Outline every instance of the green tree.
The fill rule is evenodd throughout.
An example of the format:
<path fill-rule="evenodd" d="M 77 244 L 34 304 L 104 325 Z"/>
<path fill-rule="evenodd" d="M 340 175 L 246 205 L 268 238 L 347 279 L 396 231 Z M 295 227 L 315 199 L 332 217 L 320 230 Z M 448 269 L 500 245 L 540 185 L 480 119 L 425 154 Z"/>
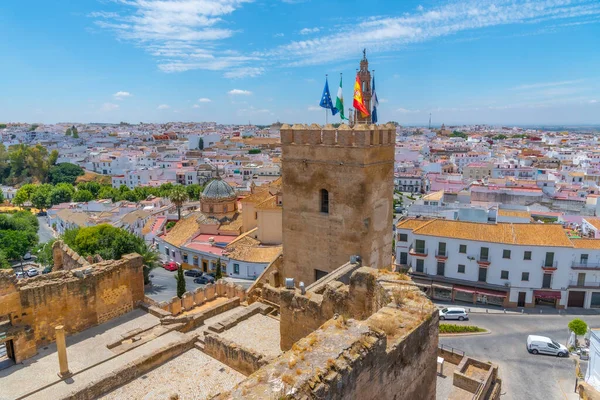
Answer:
<path fill-rule="evenodd" d="M 60 183 L 55 186 L 50 193 L 50 201 L 52 205 L 60 204 L 71 201 L 75 191 L 72 185 L 65 183 Z"/>
<path fill-rule="evenodd" d="M 66 129 L 65 134 L 67 136 L 72 136 L 72 131 L 70 127 Z"/>
<path fill-rule="evenodd" d="M 86 190 L 78 190 L 73 194 L 72 199 L 72 201 L 77 202 L 88 202 L 94 200 L 94 196 L 93 195 L 90 191 Z"/>
<path fill-rule="evenodd" d="M 248 154 L 257 154 L 261 153 L 261 149 L 250 149 L 248 152 Z"/>
<path fill-rule="evenodd" d="M 31 184 L 27 184 L 22 186 L 22 187 L 18 189 L 13 199 L 12 198 L 12 203 L 17 206 L 23 206 L 26 202 L 30 201 L 31 196 L 32 194 L 35 190 L 35 185 Z"/>
<path fill-rule="evenodd" d="M 3 252 L 5 251 L 0 250 L 0 269 L 7 269 L 11 268 L 11 266 L 5 253 Z"/>
<path fill-rule="evenodd" d="M 1 250 L 9 260 L 20 260 L 35 243 L 33 243 L 28 232 L 9 230 L 0 230 L 0 241 L 2 244 Z M 37 242 L 37 235 L 35 235 L 35 242 Z"/>
<path fill-rule="evenodd" d="M 175 278 L 177 282 L 177 295 L 180 299 L 186 291 L 186 284 L 184 276 L 183 269 L 181 265 L 179 265 Z"/>
<path fill-rule="evenodd" d="M 119 194 L 118 190 L 110 186 L 103 186 L 99 191 L 97 198 L 102 199 L 110 199 L 114 201 L 119 195 Z"/>
<path fill-rule="evenodd" d="M 203 188 L 201 185 L 197 184 L 190 184 L 185 187 L 188 195 L 188 199 L 196 201 L 199 200 L 202 192 Z"/>
<path fill-rule="evenodd" d="M 200 137 L 199 140 L 199 149 L 202 150 L 204 149 L 204 141 L 202 137 Z"/>
<path fill-rule="evenodd" d="M 77 165 L 70 163 L 61 163 L 51 167 L 48 173 L 49 182 L 53 184 L 64 183 L 74 184 L 78 176 L 82 176 L 85 173 L 83 169 Z"/>
<path fill-rule="evenodd" d="M 48 208 L 52 205 L 51 202 L 51 193 L 53 189 L 53 186 L 49 184 L 43 184 L 41 185 L 37 185 L 35 189 L 31 195 L 30 198 L 32 205 L 42 211 Z"/>
<path fill-rule="evenodd" d="M 178 213 L 178 219 L 181 219 L 181 208 L 182 206 L 188 198 L 188 194 L 184 186 L 178 185 L 173 187 L 173 188 L 169 194 L 169 198 L 172 203 L 177 207 Z"/>
<path fill-rule="evenodd" d="M 29 130 L 31 131 L 35 131 L 39 126 L 39 124 L 33 124 L 31 125 Z"/>
<path fill-rule="evenodd" d="M 576 318 L 569 322 L 568 327 L 570 331 L 575 333 L 575 335 L 580 336 L 584 336 L 587 332 L 587 324 L 582 320 L 578 318 Z"/>
<path fill-rule="evenodd" d="M 3 193 L 4 192 L 0 191 L 0 204 L 3 204 L 5 202 L 5 198 Z"/>
<path fill-rule="evenodd" d="M 45 243 L 40 243 L 34 248 L 33 253 L 37 255 L 37 262 L 44 266 L 44 267 L 49 266 L 53 266 L 54 261 L 53 260 L 53 252 L 52 247 L 56 239 L 52 239 Z"/>
<path fill-rule="evenodd" d="M 90 181 L 92 182 L 82 182 L 77 185 L 78 190 L 79 189 L 86 190 L 90 191 L 96 198 L 98 196 L 100 191 L 102 187 L 98 182 Z M 109 186 L 107 186 L 111 188 L 113 187 Z"/>
<path fill-rule="evenodd" d="M 215 274 L 215 281 L 217 281 L 223 278 L 221 262 L 220 257 L 217 262 Z"/>

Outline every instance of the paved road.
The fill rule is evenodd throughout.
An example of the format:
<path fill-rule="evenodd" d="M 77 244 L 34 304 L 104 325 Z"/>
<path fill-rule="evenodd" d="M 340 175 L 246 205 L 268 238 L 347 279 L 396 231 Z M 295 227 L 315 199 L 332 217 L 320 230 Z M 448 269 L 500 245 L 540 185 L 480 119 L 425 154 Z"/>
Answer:
<path fill-rule="evenodd" d="M 550 337 L 565 345 L 568 337 L 567 324 L 574 316 L 554 315 L 530 315 L 470 314 L 470 321 L 461 322 L 453 321 L 451 323 L 476 325 L 491 330 L 492 334 L 477 336 L 449 337 L 439 337 L 440 344 L 451 346 L 464 351 L 469 355 L 484 361 L 491 361 L 499 365 L 499 370 L 503 383 L 503 400 L 539 399 L 544 400 L 562 400 L 579 398 L 573 392 L 575 381 L 574 369 L 575 357 L 561 359 L 553 356 L 529 354 L 525 347 L 526 337 L 530 334 L 537 334 Z M 580 317 L 592 327 L 600 327 L 600 315 L 586 315 Z M 581 362 L 583 368 L 587 367 L 587 362 Z"/>
<path fill-rule="evenodd" d="M 152 285 L 146 288 L 145 294 L 157 302 L 168 301 L 172 299 L 177 293 L 177 282 L 175 278 L 176 271 L 168 271 L 160 267 L 151 271 L 150 278 Z M 193 282 L 194 278 L 185 276 L 186 286 L 187 291 L 193 292 L 198 287 L 202 287 L 205 285 L 200 285 Z"/>
<path fill-rule="evenodd" d="M 54 232 L 48 224 L 47 222 L 47 218 L 45 217 L 41 217 L 37 217 L 39 224 L 38 234 L 39 238 L 39 243 L 44 243 L 54 238 Z"/>
<path fill-rule="evenodd" d="M 175 278 L 176 271 L 168 271 L 163 268 L 156 268 L 151 273 L 151 278 L 152 285 L 146 288 L 145 294 L 156 301 L 168 301 L 176 295 L 177 284 Z M 202 287 L 205 285 L 195 284 L 192 277 L 185 276 L 186 284 L 186 289 L 191 292 L 195 290 L 198 287 Z M 226 280 L 233 282 L 247 289 L 254 281 L 232 278 L 226 278 Z"/>

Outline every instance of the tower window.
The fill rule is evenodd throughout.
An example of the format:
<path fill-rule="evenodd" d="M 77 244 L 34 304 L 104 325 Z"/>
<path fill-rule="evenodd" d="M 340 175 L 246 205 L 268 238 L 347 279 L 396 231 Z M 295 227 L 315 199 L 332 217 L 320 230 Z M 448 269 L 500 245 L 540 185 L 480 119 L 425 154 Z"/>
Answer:
<path fill-rule="evenodd" d="M 329 213 L 329 195 L 327 190 L 323 189 L 321 189 L 320 196 L 320 211 L 323 213 Z"/>

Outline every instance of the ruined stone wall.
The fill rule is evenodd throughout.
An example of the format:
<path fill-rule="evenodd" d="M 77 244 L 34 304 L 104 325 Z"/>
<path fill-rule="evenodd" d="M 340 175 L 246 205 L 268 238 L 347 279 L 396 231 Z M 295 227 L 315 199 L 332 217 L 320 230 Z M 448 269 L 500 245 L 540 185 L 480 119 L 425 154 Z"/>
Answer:
<path fill-rule="evenodd" d="M 297 284 L 301 281 L 308 285 L 316 281 L 315 270 L 330 272 L 349 261 L 351 255 L 360 255 L 365 266 L 382 268 L 391 266 L 392 240 L 391 236 L 395 130 L 388 126 L 358 125 L 353 128 L 343 125 L 336 129 L 332 127 L 295 125 L 291 128 L 285 125 L 281 127 L 283 195 L 283 245 L 285 252 L 282 277 L 295 277 Z M 321 189 L 327 190 L 329 194 L 329 213 L 322 213 L 320 209 Z"/>
<path fill-rule="evenodd" d="M 204 338 L 205 345 L 204 350 L 205 353 L 238 371 L 246 375 L 250 375 L 262 367 L 268 364 L 268 360 L 258 353 L 235 343 L 216 334 L 206 331 Z"/>
<path fill-rule="evenodd" d="M 206 286 L 197 288 L 192 292 L 185 292 L 181 298 L 175 296 L 170 301 L 158 303 L 157 306 L 163 310 L 168 312 L 175 316 L 185 311 L 188 311 L 205 303 L 212 301 L 218 297 L 224 297 L 229 299 L 238 297 L 241 303 L 246 299 L 246 290 L 241 286 L 224 280 L 220 280 L 213 284 L 207 284 Z"/>
<path fill-rule="evenodd" d="M 107 261 L 71 270 L 62 270 L 16 282 L 4 272 L 0 277 L 0 315 L 9 315 L 13 327 L 17 328 L 21 327 L 28 332 L 26 343 L 15 342 L 15 353 L 27 350 L 27 357 L 31 357 L 31 348 L 48 344 L 55 339 L 55 327 L 62 324 L 68 334 L 75 333 L 109 320 L 132 310 L 144 297 L 142 266 L 142 257 L 136 254 L 130 254 L 117 261 Z M 67 260 L 62 253 L 62 263 Z"/>
<path fill-rule="evenodd" d="M 70 247 L 60 240 L 56 240 L 52 246 L 53 254 L 53 270 L 55 271 L 64 269 L 65 270 L 70 270 L 83 267 L 89 267 L 90 265 L 86 259 L 75 252 Z"/>

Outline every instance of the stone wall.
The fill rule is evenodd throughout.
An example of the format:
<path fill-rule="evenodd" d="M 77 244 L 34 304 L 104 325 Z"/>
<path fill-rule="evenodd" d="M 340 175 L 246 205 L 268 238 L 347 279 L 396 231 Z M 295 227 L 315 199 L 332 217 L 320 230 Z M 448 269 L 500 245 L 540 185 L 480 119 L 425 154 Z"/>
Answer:
<path fill-rule="evenodd" d="M 83 267 L 89 267 L 90 263 L 86 259 L 75 252 L 70 247 L 60 240 L 56 240 L 52 246 L 53 252 L 53 270 L 55 271 L 64 269 L 65 270 L 70 270 Z"/>
<path fill-rule="evenodd" d="M 378 268 L 385 268 L 391 266 L 392 244 L 392 208 L 395 128 L 385 125 L 357 125 L 352 128 L 342 124 L 339 128 L 301 125 L 281 127 L 283 195 L 283 244 L 284 252 L 282 278 L 294 277 L 297 284 L 301 281 L 308 285 L 316 281 L 315 269 L 328 273 L 349 261 L 352 255 L 361 255 L 363 265 Z M 321 190 L 328 190 L 329 213 L 322 213 L 320 209 Z"/>
<path fill-rule="evenodd" d="M 175 316 L 181 313 L 192 309 L 214 300 L 218 297 L 224 297 L 229 299 L 238 297 L 241 303 L 246 300 L 246 292 L 243 287 L 224 280 L 220 280 L 214 284 L 208 284 L 202 288 L 198 287 L 192 292 L 185 292 L 181 298 L 175 296 L 168 302 L 160 302 L 157 306 L 162 309 L 169 312 Z"/>
<path fill-rule="evenodd" d="M 72 334 L 104 322 L 130 311 L 144 298 L 144 292 L 141 255 L 133 254 L 126 255 L 119 261 L 105 261 L 91 265 L 71 256 L 62 248 L 54 253 L 61 260 L 63 269 L 17 282 L 12 271 L 0 271 L 0 316 L 8 315 L 15 332 L 22 330 L 13 339 L 16 359 L 22 360 L 35 354 L 34 348 L 53 342 L 55 338 L 55 326 L 63 325 L 67 334 Z M 65 265 L 73 266 L 77 262 L 84 266 L 68 270 L 64 269 Z"/>
<path fill-rule="evenodd" d="M 268 364 L 268 360 L 263 357 L 263 355 L 239 345 L 215 333 L 205 332 L 204 341 L 204 352 L 214 358 L 236 370 L 246 375 L 250 375 L 262 367 Z"/>
<path fill-rule="evenodd" d="M 299 290 L 281 289 L 281 346 L 285 353 L 254 373 L 230 392 L 220 395 L 217 399 L 307 398 L 334 399 L 383 399 L 392 398 L 397 400 L 434 399 L 436 389 L 438 330 L 438 313 L 435 307 L 405 275 L 363 267 L 352 273 L 349 286 L 337 281 L 327 283 L 322 294 L 311 292 L 302 295 Z"/>

